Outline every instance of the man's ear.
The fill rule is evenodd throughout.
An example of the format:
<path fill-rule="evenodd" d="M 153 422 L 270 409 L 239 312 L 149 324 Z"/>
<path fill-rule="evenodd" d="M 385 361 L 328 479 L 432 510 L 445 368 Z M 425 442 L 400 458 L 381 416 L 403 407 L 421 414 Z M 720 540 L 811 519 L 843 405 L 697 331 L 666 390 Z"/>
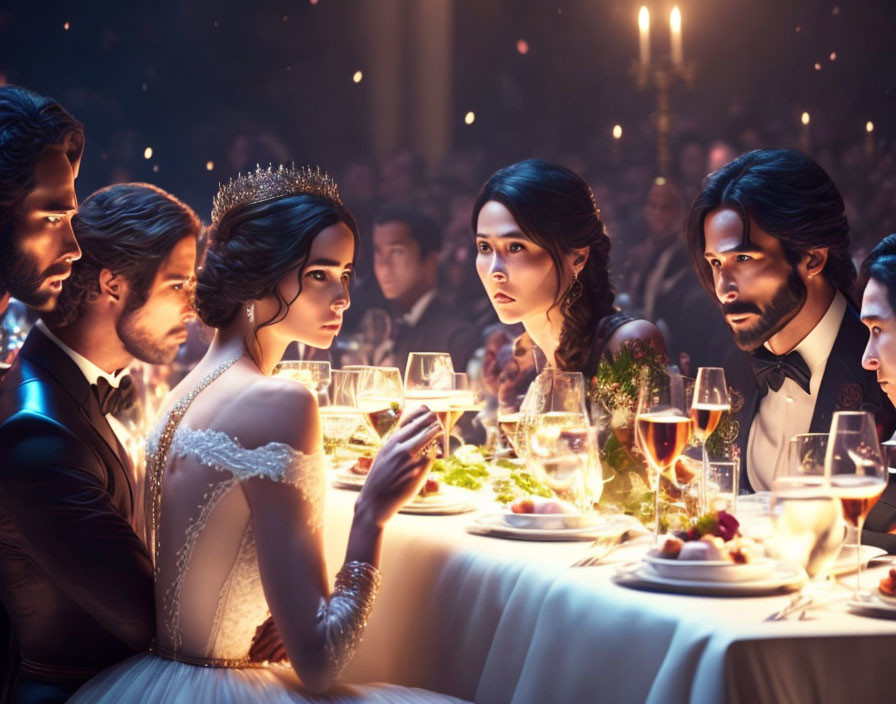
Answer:
<path fill-rule="evenodd" d="M 828 258 L 829 248 L 825 247 L 811 248 L 804 256 L 804 264 L 807 276 L 812 277 L 820 274 L 826 265 Z"/>
<path fill-rule="evenodd" d="M 118 303 L 122 298 L 124 291 L 123 281 L 121 277 L 115 274 L 108 269 L 104 268 L 100 272 L 98 281 L 100 293 L 100 297 L 107 297 Z"/>

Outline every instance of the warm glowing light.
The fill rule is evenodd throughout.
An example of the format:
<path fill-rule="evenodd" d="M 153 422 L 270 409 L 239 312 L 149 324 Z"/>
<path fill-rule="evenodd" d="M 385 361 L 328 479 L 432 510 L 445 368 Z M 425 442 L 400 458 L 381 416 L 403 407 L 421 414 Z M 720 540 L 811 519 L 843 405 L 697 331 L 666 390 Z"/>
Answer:
<path fill-rule="evenodd" d="M 153 154 L 153 149 L 150 147 L 146 147 L 144 151 L 144 158 L 148 160 L 152 158 Z"/>
<path fill-rule="evenodd" d="M 63 26 L 65 31 L 68 31 L 70 28 L 70 22 L 66 21 Z"/>
<path fill-rule="evenodd" d="M 646 6 L 642 6 L 639 11 L 638 20 L 639 28 L 641 32 L 647 32 L 649 29 L 650 20 L 649 15 L 649 11 Z"/>
<path fill-rule="evenodd" d="M 526 40 L 521 38 L 516 42 L 516 48 L 519 54 L 524 55 L 529 52 L 529 45 Z"/>
<path fill-rule="evenodd" d="M 214 168 L 214 162 L 210 160 L 208 162 L 207 160 L 205 167 L 207 171 L 212 171 Z"/>
<path fill-rule="evenodd" d="M 622 135 L 622 127 L 618 124 L 613 127 L 612 132 L 614 139 L 620 139 Z"/>
<path fill-rule="evenodd" d="M 313 5 L 314 5 L 318 4 L 318 0 L 310 0 L 310 4 Z"/>
<path fill-rule="evenodd" d="M 682 16 L 678 6 L 674 6 L 670 14 L 670 27 L 671 31 L 670 44 L 672 62 L 676 66 L 680 67 L 683 63 L 682 34 Z"/>
<path fill-rule="evenodd" d="M 817 62 L 814 65 L 815 70 L 820 71 L 822 67 L 821 63 Z"/>
<path fill-rule="evenodd" d="M 803 112 L 801 116 L 801 121 L 803 125 L 808 125 L 810 122 L 810 116 L 808 112 Z"/>
<path fill-rule="evenodd" d="M 656 177 L 654 180 L 654 184 L 658 186 L 662 186 L 667 184 L 667 179 L 663 177 Z"/>
<path fill-rule="evenodd" d="M 831 52 L 831 53 L 829 56 L 830 61 L 835 61 L 837 58 L 837 53 L 835 52 Z"/>
<path fill-rule="evenodd" d="M 356 84 L 361 82 L 363 78 L 363 75 L 362 71 L 358 70 L 354 72 L 352 80 Z"/>
<path fill-rule="evenodd" d="M 872 121 L 868 121 L 865 126 L 866 132 L 870 133 L 874 131 L 874 125 Z"/>
<path fill-rule="evenodd" d="M 670 26 L 672 31 L 677 33 L 681 31 L 682 19 L 680 10 L 678 6 L 674 6 L 670 14 Z"/>
<path fill-rule="evenodd" d="M 159 171 L 159 167 L 158 165 L 154 165 L 152 170 L 153 170 L 154 173 L 158 173 Z"/>
<path fill-rule="evenodd" d="M 472 125 L 475 120 L 475 113 L 472 111 L 468 111 L 465 116 L 464 121 L 467 125 Z"/>

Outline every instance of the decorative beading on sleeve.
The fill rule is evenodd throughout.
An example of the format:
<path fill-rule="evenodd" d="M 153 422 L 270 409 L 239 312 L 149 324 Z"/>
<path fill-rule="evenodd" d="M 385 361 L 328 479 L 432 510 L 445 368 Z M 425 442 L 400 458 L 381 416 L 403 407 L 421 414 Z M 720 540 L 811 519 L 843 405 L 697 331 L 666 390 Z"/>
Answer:
<path fill-rule="evenodd" d="M 236 479 L 263 478 L 292 485 L 298 488 L 311 510 L 311 526 L 320 527 L 325 490 L 324 457 L 322 449 L 308 455 L 284 443 L 272 442 L 256 448 L 248 449 L 239 444 L 238 440 L 220 431 L 209 429 L 193 429 L 182 425 L 176 432 L 172 443 L 171 452 L 177 456 L 193 456 L 204 465 L 217 470 L 230 472 Z"/>
<path fill-rule="evenodd" d="M 381 576 L 378 569 L 366 562 L 352 561 L 343 565 L 336 577 L 335 588 L 328 602 L 323 600 L 317 614 L 325 629 L 327 654 L 335 675 L 338 676 L 350 661 L 360 641 L 381 582 Z"/>

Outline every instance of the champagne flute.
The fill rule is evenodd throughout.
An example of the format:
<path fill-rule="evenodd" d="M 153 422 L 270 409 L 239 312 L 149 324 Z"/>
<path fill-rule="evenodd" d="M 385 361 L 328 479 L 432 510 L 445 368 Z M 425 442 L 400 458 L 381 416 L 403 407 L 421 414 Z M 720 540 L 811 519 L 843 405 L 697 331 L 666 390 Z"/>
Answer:
<path fill-rule="evenodd" d="M 395 367 L 353 366 L 344 368 L 357 374 L 357 405 L 381 440 L 396 427 L 400 418 L 404 392 L 400 371 Z"/>
<path fill-rule="evenodd" d="M 699 367 L 697 374 L 690 414 L 693 425 L 693 434 L 700 443 L 703 464 L 699 486 L 699 512 L 703 515 L 708 509 L 707 478 L 709 471 L 709 461 L 706 449 L 706 441 L 718 425 L 724 412 L 730 411 L 730 407 L 724 370 L 717 367 Z"/>
<path fill-rule="evenodd" d="M 355 431 L 364 421 L 357 402 L 357 377 L 354 372 L 342 370 L 331 370 L 330 375 L 329 392 L 321 397 L 319 413 L 321 419 L 322 431 L 325 441 L 335 449 L 347 443 Z"/>
<path fill-rule="evenodd" d="M 655 514 L 654 539 L 658 541 L 660 534 L 660 523 L 659 500 L 662 472 L 673 466 L 689 441 L 692 424 L 687 404 L 683 377 L 675 371 L 667 370 L 653 381 L 645 369 L 641 376 L 635 428 L 636 442 L 656 475 Z"/>
<path fill-rule="evenodd" d="M 830 430 L 825 460 L 825 472 L 829 477 L 833 493 L 841 500 L 844 518 L 853 529 L 857 568 L 854 597 L 861 600 L 861 532 L 866 517 L 886 487 L 888 476 L 878 438 L 873 416 L 867 412 L 839 411 L 834 414 Z"/>
<path fill-rule="evenodd" d="M 450 355 L 446 353 L 411 352 L 408 358 L 405 375 L 405 412 L 409 412 L 420 405 L 426 405 L 440 420 L 444 426 L 443 443 L 443 456 L 447 458 L 449 450 L 449 427 L 448 423 L 454 383 L 454 370 Z"/>

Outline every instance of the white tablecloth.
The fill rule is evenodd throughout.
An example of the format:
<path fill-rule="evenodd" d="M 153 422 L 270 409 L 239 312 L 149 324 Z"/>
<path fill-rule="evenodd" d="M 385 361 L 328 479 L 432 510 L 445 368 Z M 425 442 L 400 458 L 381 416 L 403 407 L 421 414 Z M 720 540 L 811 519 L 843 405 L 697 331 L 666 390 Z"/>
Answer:
<path fill-rule="evenodd" d="M 585 551 L 588 543 L 539 543 L 504 540 L 468 534 L 464 529 L 472 514 L 454 516 L 396 516 L 386 528 L 382 563 L 383 585 L 362 644 L 345 677 L 348 682 L 384 681 L 436 690 L 484 704 L 587 702 L 852 702 L 868 704 L 896 699 L 896 622 L 857 616 L 835 608 L 815 612 L 811 621 L 763 622 L 766 616 L 789 603 L 790 596 L 722 598 L 635 591 L 612 582 L 614 567 L 569 568 Z M 328 492 L 325 531 L 328 565 L 333 574 L 342 563 L 356 493 L 331 488 Z M 867 574 L 866 584 L 873 585 L 884 574 L 879 568 Z"/>

